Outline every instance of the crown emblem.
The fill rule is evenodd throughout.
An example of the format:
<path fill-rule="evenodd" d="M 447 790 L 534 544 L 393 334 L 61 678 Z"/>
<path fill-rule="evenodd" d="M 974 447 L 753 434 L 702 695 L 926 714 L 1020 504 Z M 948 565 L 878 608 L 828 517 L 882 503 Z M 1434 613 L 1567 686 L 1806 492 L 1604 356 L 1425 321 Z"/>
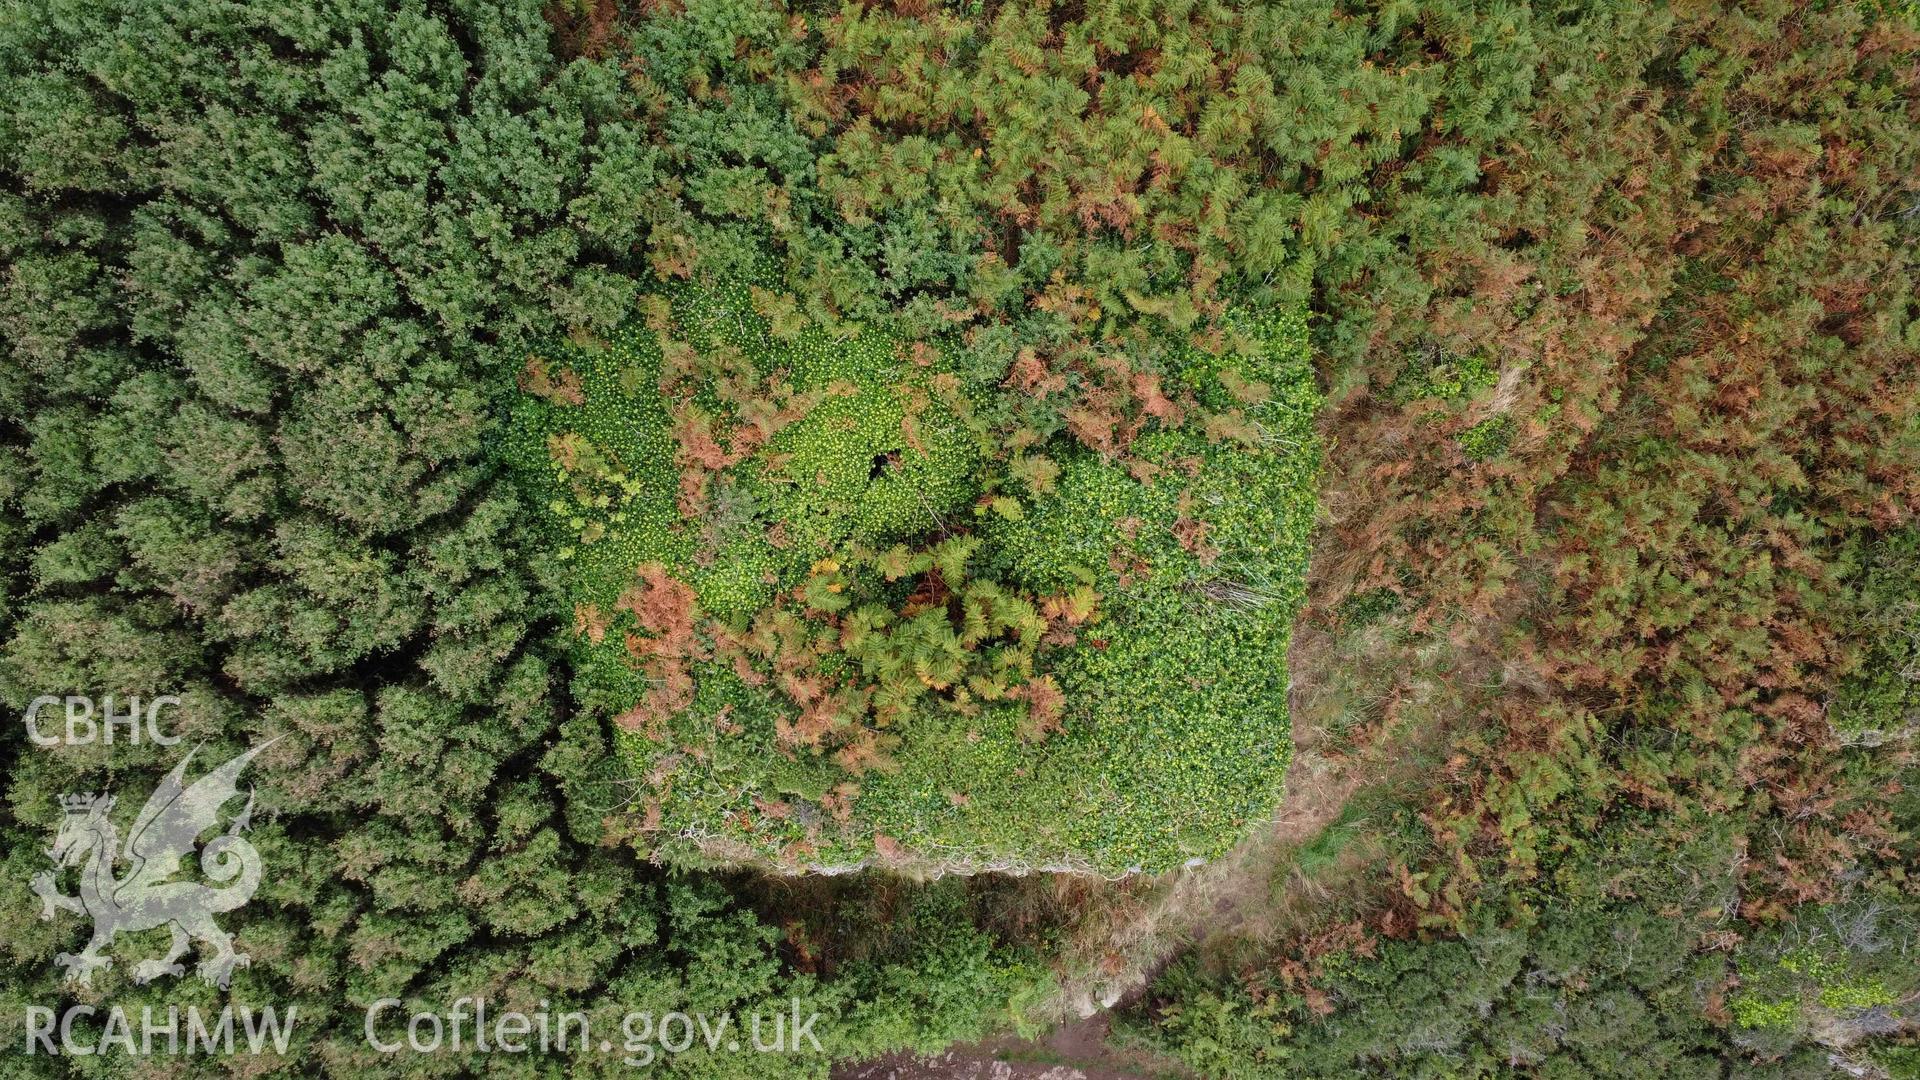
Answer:
<path fill-rule="evenodd" d="M 96 809 L 103 813 L 111 809 L 114 804 L 114 797 L 109 793 L 85 793 L 60 795 L 60 801 L 67 814 L 81 815 L 93 813 Z"/>

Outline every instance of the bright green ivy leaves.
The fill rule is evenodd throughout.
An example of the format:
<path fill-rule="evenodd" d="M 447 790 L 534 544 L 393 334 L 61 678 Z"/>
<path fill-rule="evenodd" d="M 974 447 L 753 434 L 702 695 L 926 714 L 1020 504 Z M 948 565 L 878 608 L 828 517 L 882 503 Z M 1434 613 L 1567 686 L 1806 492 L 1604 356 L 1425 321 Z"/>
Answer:
<path fill-rule="evenodd" d="M 679 859 L 766 862 L 794 869 L 900 859 L 961 870 L 997 865 L 1074 867 L 1108 873 L 1161 869 L 1226 850 L 1273 806 L 1290 753 L 1285 702 L 1288 629 L 1301 598 L 1318 455 L 1312 424 L 1318 405 L 1300 316 L 1238 317 L 1225 341 L 1175 345 L 1141 392 L 1154 418 L 1134 424 L 1125 446 L 1093 448 L 1073 433 L 1109 423 L 1081 412 L 1051 436 L 996 427 L 980 398 L 1034 389 L 962 383 L 940 343 L 901 341 L 869 328 L 829 334 L 756 285 L 674 286 L 606 341 L 575 341 L 527 360 L 510 453 L 551 527 L 553 565 L 573 610 L 578 699 L 616 720 L 637 781 L 638 828 Z"/>

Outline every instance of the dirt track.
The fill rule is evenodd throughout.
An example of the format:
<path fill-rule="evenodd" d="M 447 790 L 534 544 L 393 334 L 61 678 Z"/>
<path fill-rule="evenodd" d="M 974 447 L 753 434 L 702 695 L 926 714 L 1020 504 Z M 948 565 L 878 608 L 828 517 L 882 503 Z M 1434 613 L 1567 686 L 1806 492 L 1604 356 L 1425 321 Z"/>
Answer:
<path fill-rule="evenodd" d="M 1113 1050 L 1106 1044 L 1110 1018 L 1105 1013 L 1061 1024 L 1038 1042 L 1006 1037 L 953 1048 L 925 1059 L 904 1053 L 838 1068 L 832 1073 L 834 1080 L 1152 1080 L 1189 1076 L 1168 1063 L 1151 1061 L 1146 1054 Z"/>

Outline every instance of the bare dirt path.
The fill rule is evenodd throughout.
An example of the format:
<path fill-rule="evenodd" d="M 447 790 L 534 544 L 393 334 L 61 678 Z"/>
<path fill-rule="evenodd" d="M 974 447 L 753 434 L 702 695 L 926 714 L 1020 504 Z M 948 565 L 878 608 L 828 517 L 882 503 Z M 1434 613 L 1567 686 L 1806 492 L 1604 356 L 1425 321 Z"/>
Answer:
<path fill-rule="evenodd" d="M 1038 1041 L 1025 1041 L 1009 1036 L 974 1044 L 953 1047 L 932 1057 L 899 1054 L 834 1069 L 833 1080 L 1169 1080 L 1193 1077 L 1174 1063 L 1140 1052 L 1115 1050 L 1108 1045 L 1109 1014 L 1101 1013 L 1089 1018 L 1065 1022 Z"/>

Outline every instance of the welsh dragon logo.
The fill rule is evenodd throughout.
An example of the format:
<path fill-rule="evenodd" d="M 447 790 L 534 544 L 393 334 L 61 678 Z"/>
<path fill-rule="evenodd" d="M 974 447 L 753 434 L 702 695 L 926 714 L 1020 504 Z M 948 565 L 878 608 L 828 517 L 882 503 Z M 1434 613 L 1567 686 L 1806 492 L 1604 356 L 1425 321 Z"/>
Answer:
<path fill-rule="evenodd" d="M 166 956 L 142 961 L 133 968 L 133 981 L 143 984 L 163 976 L 184 974 L 180 960 L 194 940 L 201 944 L 197 975 L 210 984 L 227 988 L 234 968 L 249 966 L 249 955 L 235 951 L 232 937 L 214 921 L 214 915 L 238 909 L 251 898 L 261 879 L 261 859 L 253 845 L 240 834 L 249 826 L 254 795 L 224 833 L 198 847 L 201 872 L 218 887 L 173 878 L 180 873 L 182 860 L 196 849 L 201 834 L 218 826 L 221 807 L 238 795 L 237 777 L 254 758 L 278 738 L 249 750 L 186 786 L 185 772 L 197 749 L 189 752 L 153 792 L 130 828 L 124 851 L 110 813 L 115 801 L 111 794 L 62 795 L 65 816 L 48 856 L 61 867 L 82 866 L 77 897 L 59 893 L 53 871 L 42 871 L 32 879 L 32 889 L 43 901 L 42 919 L 53 919 L 57 908 L 91 917 L 93 936 L 79 954 L 61 953 L 56 958 L 70 982 L 89 985 L 93 971 L 112 964 L 105 951 L 117 935 L 168 926 L 173 938 Z M 128 865 L 123 876 L 115 876 L 119 862 Z"/>

